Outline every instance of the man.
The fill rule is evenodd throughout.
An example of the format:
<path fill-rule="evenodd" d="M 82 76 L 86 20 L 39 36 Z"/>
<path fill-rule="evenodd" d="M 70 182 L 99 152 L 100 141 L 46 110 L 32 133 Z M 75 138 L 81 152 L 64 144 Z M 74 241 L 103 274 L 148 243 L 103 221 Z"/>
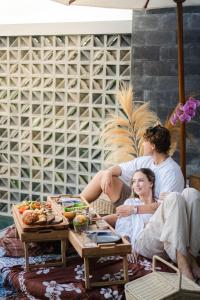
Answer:
<path fill-rule="evenodd" d="M 125 201 L 131 194 L 131 190 L 130 186 L 133 174 L 137 169 L 144 168 L 150 168 L 155 174 L 156 179 L 155 190 L 155 198 L 161 199 L 163 194 L 161 193 L 172 192 L 182 192 L 184 188 L 184 179 L 180 168 L 176 162 L 168 155 L 170 148 L 171 141 L 170 140 L 170 131 L 161 125 L 156 125 L 158 126 L 148 128 L 144 135 L 144 156 L 142 156 L 132 160 L 99 172 L 94 177 L 84 189 L 81 194 L 89 203 L 97 199 L 103 191 L 117 207 Z"/>

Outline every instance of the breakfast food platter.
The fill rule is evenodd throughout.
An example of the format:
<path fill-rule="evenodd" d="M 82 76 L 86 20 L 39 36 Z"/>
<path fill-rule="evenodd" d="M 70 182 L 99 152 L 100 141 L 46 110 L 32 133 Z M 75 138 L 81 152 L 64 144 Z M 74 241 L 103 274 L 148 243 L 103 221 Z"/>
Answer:
<path fill-rule="evenodd" d="M 77 216 L 84 214 L 87 214 L 89 211 L 89 206 L 87 202 L 79 196 L 75 195 L 71 195 L 67 194 L 69 195 L 61 195 L 57 197 L 49 197 L 48 200 L 51 205 L 60 211 L 63 217 L 71 224 L 72 224 L 74 219 L 76 219 L 76 215 Z"/>
<path fill-rule="evenodd" d="M 23 231 L 26 232 L 32 232 L 45 229 L 64 229 L 69 227 L 69 223 L 67 219 L 63 217 L 63 216 L 59 210 L 56 206 L 47 205 L 47 203 L 43 204 L 45 203 L 31 201 L 31 206 L 29 202 L 25 203 L 20 203 L 13 206 L 13 215 L 14 217 L 20 225 Z"/>

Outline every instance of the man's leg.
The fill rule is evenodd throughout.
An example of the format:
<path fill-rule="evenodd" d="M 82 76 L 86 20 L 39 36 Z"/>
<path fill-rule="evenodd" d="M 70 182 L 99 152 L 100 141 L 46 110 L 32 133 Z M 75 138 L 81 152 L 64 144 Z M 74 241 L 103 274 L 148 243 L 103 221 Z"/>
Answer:
<path fill-rule="evenodd" d="M 159 255 L 157 256 L 163 257 L 164 251 L 164 246 L 160 239 L 161 234 L 164 223 L 162 217 L 162 210 L 161 205 L 160 205 L 145 227 L 139 235 L 136 242 L 135 241 L 135 245 L 132 245 L 133 247 L 136 246 L 135 247 L 134 251 L 148 258 L 151 258 L 155 255 Z"/>
<path fill-rule="evenodd" d="M 182 253 L 186 256 L 189 243 L 189 233 L 186 210 L 186 204 L 184 198 L 180 194 L 176 193 L 170 193 L 164 200 L 151 218 L 146 226 L 139 236 L 137 243 L 136 242 L 137 250 L 143 255 L 149 257 L 156 255 L 162 256 L 164 249 L 168 255 L 172 260 L 176 262 L 176 250 Z"/>
<path fill-rule="evenodd" d="M 103 174 L 102 170 L 101 172 L 100 170 L 92 179 L 84 189 L 81 193 L 81 197 L 82 195 L 89 203 L 94 201 L 101 195 L 102 191 L 101 186 L 101 182 Z M 109 191 L 108 189 L 107 195 L 110 199 L 113 202 L 117 202 L 115 201 L 119 200 L 123 184 L 123 183 L 118 177 L 114 177 L 113 175 L 112 180 L 113 178 Z"/>
<path fill-rule="evenodd" d="M 156 254 L 162 256 L 162 252 L 165 250 L 168 255 L 172 260 L 178 264 L 178 267 L 183 274 L 192 280 L 194 280 L 195 273 L 196 269 L 197 271 L 195 262 L 189 252 L 189 225 L 187 213 L 187 208 L 185 199 L 178 193 L 170 193 L 164 200 L 163 202 L 154 214 L 140 236 L 137 244 L 139 252 L 144 256 L 151 257 Z"/>
<path fill-rule="evenodd" d="M 190 243 L 191 254 L 195 257 L 197 257 L 199 253 L 200 247 L 200 230 L 199 232 L 200 224 L 200 192 L 193 188 L 186 188 L 182 193 L 183 196 L 185 200 L 186 204 L 187 213 L 189 226 L 190 240 L 189 245 Z"/>
<path fill-rule="evenodd" d="M 182 274 L 183 274 L 190 279 L 194 281 L 194 277 L 192 271 L 190 260 L 188 255 L 186 256 L 184 256 L 184 255 L 180 253 L 182 252 L 177 251 L 177 258 L 176 256 L 178 268 Z"/>
<path fill-rule="evenodd" d="M 200 226 L 200 192 L 193 188 L 186 188 L 183 192 L 182 194 L 185 199 L 186 203 L 188 219 L 189 223 L 190 241 L 189 257 L 190 263 L 194 277 L 196 278 L 200 278 L 200 268 L 197 263 L 196 258 L 199 254 L 200 246 L 200 234 L 199 230 Z"/>

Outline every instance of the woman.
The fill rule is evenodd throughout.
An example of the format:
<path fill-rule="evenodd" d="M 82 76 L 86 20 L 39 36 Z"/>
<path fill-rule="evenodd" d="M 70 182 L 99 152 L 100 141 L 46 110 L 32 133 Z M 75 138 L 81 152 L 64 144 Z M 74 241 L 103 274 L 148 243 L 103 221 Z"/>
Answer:
<path fill-rule="evenodd" d="M 146 257 L 151 258 L 155 255 L 163 256 L 167 254 L 171 260 L 177 263 L 178 267 L 183 274 L 192 280 L 200 278 L 200 269 L 195 258 L 199 255 L 200 245 L 200 234 L 199 230 L 200 226 L 200 192 L 192 188 L 188 188 L 183 191 L 182 195 L 174 192 L 170 193 L 166 197 L 161 203 L 153 216 L 144 216 L 144 212 L 140 218 L 142 221 L 137 232 L 134 227 L 137 221 L 131 214 L 131 212 L 135 214 L 140 213 L 135 205 L 124 205 L 127 207 L 123 210 L 123 205 L 117 209 L 117 213 L 119 217 L 116 226 L 116 231 L 129 236 L 131 240 L 133 251 L 138 253 Z M 133 189 L 137 194 L 142 203 L 153 202 L 153 186 L 152 181 L 148 179 L 147 175 L 145 173 L 146 179 L 141 183 L 137 182 L 145 175 L 143 171 L 139 170 L 134 173 L 133 180 Z M 126 220 L 132 220 L 132 222 L 127 225 Z M 124 221 L 125 230 L 121 229 Z M 148 223 L 144 224 L 146 219 L 148 219 Z M 141 203 L 138 207 L 142 207 Z"/>
<path fill-rule="evenodd" d="M 153 214 L 149 213 L 138 214 L 140 205 L 145 205 L 150 207 L 150 204 L 155 203 L 154 194 L 155 176 L 153 172 L 149 169 L 145 168 L 141 168 L 134 173 L 132 183 L 132 188 L 134 193 L 134 197 L 126 200 L 123 205 L 119 206 L 116 211 L 118 217 L 115 228 L 115 232 L 123 236 L 127 236 L 134 248 L 138 236 L 140 232 L 144 229 L 145 225 Z"/>

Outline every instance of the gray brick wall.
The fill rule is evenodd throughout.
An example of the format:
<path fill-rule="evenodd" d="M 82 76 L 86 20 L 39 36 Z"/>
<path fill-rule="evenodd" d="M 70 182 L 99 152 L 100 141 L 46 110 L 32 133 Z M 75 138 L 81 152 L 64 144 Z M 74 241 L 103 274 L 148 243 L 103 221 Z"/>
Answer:
<path fill-rule="evenodd" d="M 174 9 L 160 9 L 158 10 L 151 10 L 144 12 L 133 11 L 132 53 L 132 73 L 131 78 L 136 98 L 151 102 L 152 109 L 157 112 L 163 122 L 178 102 L 177 52 L 176 13 Z M 184 46 L 185 68 L 185 82 L 186 96 L 193 95 L 200 95 L 200 7 L 184 8 Z M 187 134 L 187 174 L 199 172 L 200 166 L 200 136 L 199 132 L 200 128 L 200 121 L 196 124 L 187 124 L 186 128 Z M 178 151 L 175 155 L 175 159 L 178 159 Z"/>

